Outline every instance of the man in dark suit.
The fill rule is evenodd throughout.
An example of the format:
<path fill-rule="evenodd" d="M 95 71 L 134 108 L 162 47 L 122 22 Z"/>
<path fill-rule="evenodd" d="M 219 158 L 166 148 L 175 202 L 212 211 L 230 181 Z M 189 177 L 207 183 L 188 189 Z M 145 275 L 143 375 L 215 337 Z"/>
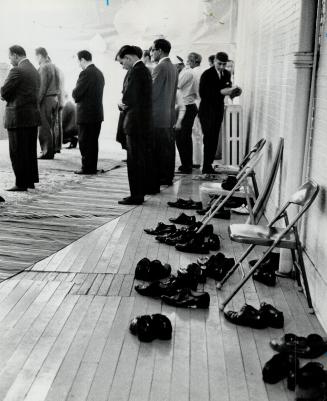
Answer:
<path fill-rule="evenodd" d="M 128 70 L 127 76 L 124 82 L 122 102 L 119 106 L 122 111 L 122 128 L 126 136 L 127 158 L 127 165 L 130 190 L 130 196 L 121 200 L 117 203 L 130 205 L 143 203 L 146 190 L 146 164 L 145 160 L 146 154 L 146 147 L 148 138 L 151 133 L 152 123 L 152 83 L 151 74 L 148 69 L 140 59 L 140 55 L 136 46 L 126 46 L 122 47 L 118 53 L 117 59 L 124 69 Z"/>
<path fill-rule="evenodd" d="M 27 188 L 34 188 L 34 183 L 39 182 L 37 159 L 37 128 L 40 123 L 40 114 L 38 106 L 38 95 L 40 84 L 38 72 L 26 57 L 25 50 L 20 46 L 16 45 L 9 48 L 9 57 L 10 61 L 13 66 L 4 84 L 1 89 L 1 98 L 7 102 L 5 114 L 5 127 L 8 131 L 9 149 L 12 166 L 16 177 L 16 184 L 7 191 L 27 191 Z"/>
<path fill-rule="evenodd" d="M 171 46 L 170 42 L 164 39 L 156 39 L 151 48 L 151 53 L 153 61 L 158 63 L 154 68 L 152 73 L 153 87 L 153 113 L 154 157 L 155 165 L 158 164 L 157 180 L 162 185 L 172 185 L 172 181 L 174 176 L 175 162 L 175 138 L 173 128 L 175 121 L 175 101 L 177 88 L 178 76 L 176 66 L 173 65 L 169 57 Z"/>
<path fill-rule="evenodd" d="M 86 50 L 82 50 L 77 54 L 80 65 L 83 71 L 80 74 L 75 88 L 72 93 L 72 95 L 77 105 L 77 122 L 79 129 L 79 147 L 82 158 L 82 169 L 74 172 L 77 174 L 97 174 L 98 148 L 98 140 L 103 119 L 103 92 L 105 81 L 102 73 L 92 62 L 92 56 L 90 52 Z"/>
<path fill-rule="evenodd" d="M 225 69 L 228 59 L 228 55 L 222 51 L 216 54 L 214 61 L 214 66 L 203 72 L 200 79 L 199 92 L 201 100 L 199 107 L 199 117 L 203 134 L 203 162 L 202 173 L 206 174 L 215 172 L 212 166 L 215 156 L 218 144 L 219 133 L 224 114 L 224 96 L 221 92 L 222 89 L 232 87 L 230 72 Z"/>

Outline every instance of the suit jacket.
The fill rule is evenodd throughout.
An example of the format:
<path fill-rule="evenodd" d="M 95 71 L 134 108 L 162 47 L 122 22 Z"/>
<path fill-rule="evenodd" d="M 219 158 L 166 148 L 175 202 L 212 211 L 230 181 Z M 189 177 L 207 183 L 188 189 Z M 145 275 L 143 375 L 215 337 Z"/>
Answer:
<path fill-rule="evenodd" d="M 125 113 L 124 111 L 120 111 L 117 129 L 116 137 L 116 141 L 120 143 L 122 147 L 122 149 L 127 149 L 126 140 L 126 134 L 125 134 L 123 126 Z M 122 94 L 124 95 L 128 78 L 129 74 L 131 70 L 128 70 L 125 75 L 123 83 L 123 87 Z"/>
<path fill-rule="evenodd" d="M 199 109 L 199 114 L 210 113 L 218 108 L 224 108 L 224 96 L 219 91 L 224 88 L 231 87 L 232 85 L 230 72 L 224 69 L 222 76 L 219 78 L 218 74 L 215 67 L 211 67 L 203 72 L 200 79 L 199 90 L 200 97 L 201 99 Z"/>
<path fill-rule="evenodd" d="M 141 60 L 133 66 L 128 75 L 125 85 L 122 101 L 127 107 L 124 112 L 123 129 L 126 135 L 137 137 L 146 137 L 152 127 L 152 82 L 151 73 Z"/>
<path fill-rule="evenodd" d="M 155 66 L 152 73 L 153 87 L 153 125 L 157 128 L 170 128 L 174 125 L 175 119 L 175 102 L 178 79 L 178 75 L 176 67 L 171 62 L 169 58 L 163 60 Z"/>
<path fill-rule="evenodd" d="M 58 95 L 58 101 L 61 94 L 61 90 L 60 73 L 57 67 L 49 60 L 40 65 L 40 67 L 38 71 L 40 76 L 40 83 L 39 100 L 40 104 L 41 104 L 45 96 L 53 96 Z"/>
<path fill-rule="evenodd" d="M 7 101 L 5 112 L 5 128 L 12 129 L 23 127 L 34 127 L 41 124 L 38 103 L 38 96 L 40 84 L 39 74 L 33 65 L 25 58 L 19 65 L 11 69 L 5 82 L 0 91 L 3 99 Z"/>
<path fill-rule="evenodd" d="M 72 95 L 77 105 L 77 124 L 83 124 L 94 123 L 103 121 L 103 105 L 102 101 L 103 97 L 103 92 L 105 81 L 102 73 L 93 63 L 80 73 L 75 89 L 72 91 Z"/>

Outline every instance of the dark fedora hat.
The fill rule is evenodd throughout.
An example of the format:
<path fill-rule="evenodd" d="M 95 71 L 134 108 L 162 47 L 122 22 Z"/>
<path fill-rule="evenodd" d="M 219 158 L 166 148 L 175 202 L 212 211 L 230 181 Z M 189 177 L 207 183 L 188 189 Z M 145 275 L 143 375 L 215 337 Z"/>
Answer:
<path fill-rule="evenodd" d="M 229 60 L 228 54 L 224 52 L 218 52 L 215 57 L 216 57 L 217 60 L 224 63 L 227 63 Z"/>

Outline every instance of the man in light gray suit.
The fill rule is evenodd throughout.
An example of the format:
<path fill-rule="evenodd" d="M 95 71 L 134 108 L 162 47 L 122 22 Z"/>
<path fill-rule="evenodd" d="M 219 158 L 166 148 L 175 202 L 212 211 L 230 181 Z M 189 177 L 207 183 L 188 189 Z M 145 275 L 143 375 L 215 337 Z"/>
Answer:
<path fill-rule="evenodd" d="M 156 184 L 163 185 L 172 185 L 172 181 L 174 176 L 175 162 L 175 139 L 173 130 L 173 126 L 175 122 L 175 102 L 178 78 L 177 70 L 168 57 L 171 49 L 171 45 L 166 39 L 156 39 L 151 48 L 151 52 L 152 60 L 158 63 L 153 70 L 152 74 L 153 88 L 153 122 L 154 162 L 157 166 L 158 170 L 156 174 Z"/>

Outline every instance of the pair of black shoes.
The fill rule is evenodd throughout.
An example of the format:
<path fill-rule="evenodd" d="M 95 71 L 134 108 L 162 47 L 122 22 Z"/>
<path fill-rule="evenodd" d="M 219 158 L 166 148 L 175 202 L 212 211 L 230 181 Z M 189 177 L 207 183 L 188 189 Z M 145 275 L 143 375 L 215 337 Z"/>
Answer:
<path fill-rule="evenodd" d="M 176 224 L 187 225 L 193 225 L 196 221 L 196 220 L 195 216 L 189 216 L 182 212 L 177 218 L 169 218 L 169 221 Z"/>
<path fill-rule="evenodd" d="M 168 206 L 183 209 L 201 209 L 202 207 L 202 202 L 198 202 L 191 199 L 187 200 L 180 198 L 178 198 L 176 202 L 168 201 L 167 204 Z"/>
<path fill-rule="evenodd" d="M 130 331 L 133 335 L 137 335 L 140 341 L 145 342 L 150 342 L 155 339 L 166 340 L 170 340 L 172 336 L 172 326 L 170 320 L 165 315 L 159 314 L 155 314 L 151 315 L 145 315 L 139 316 L 133 319 L 130 323 L 129 327 Z"/>
<path fill-rule="evenodd" d="M 270 253 L 266 259 L 261 263 L 253 274 L 253 279 L 268 286 L 276 286 L 276 276 L 275 272 L 278 270 L 279 262 L 279 253 Z M 253 260 L 249 262 L 250 267 L 254 266 L 257 260 Z"/>
<path fill-rule="evenodd" d="M 299 360 L 294 353 L 280 353 L 274 355 L 270 360 L 266 362 L 263 368 L 262 373 L 263 380 L 267 383 L 274 384 L 284 379 L 287 379 L 287 388 L 291 391 L 295 391 L 296 395 L 295 399 L 299 401 L 315 400 L 317 401 L 324 400 L 326 395 L 327 381 L 327 373 L 322 364 L 318 362 L 309 362 L 300 368 Z"/>
<path fill-rule="evenodd" d="M 220 241 L 219 236 L 213 233 L 208 233 L 209 230 L 206 230 L 208 226 L 207 225 L 202 232 L 193 234 L 192 238 L 187 241 L 182 243 L 180 242 L 175 245 L 176 249 L 182 252 L 194 253 L 203 254 L 208 254 L 211 250 L 216 251 L 220 249 Z"/>
<path fill-rule="evenodd" d="M 262 302 L 259 310 L 250 305 L 246 304 L 241 308 L 239 312 L 232 311 L 228 311 L 224 313 L 225 318 L 232 323 L 237 325 L 246 326 L 254 328 L 261 329 L 269 327 L 276 328 L 282 328 L 284 324 L 284 317 L 282 312 L 277 310 L 276 308 L 269 304 Z"/>
<path fill-rule="evenodd" d="M 174 224 L 168 225 L 162 222 L 160 222 L 156 225 L 158 226 L 154 229 L 144 229 L 144 230 L 147 234 L 154 235 L 158 235 L 156 236 L 168 234 L 172 233 L 176 231 L 176 227 Z"/>
<path fill-rule="evenodd" d="M 212 255 L 209 257 L 198 258 L 197 262 L 201 265 L 205 272 L 206 276 L 212 278 L 217 281 L 221 281 L 231 269 L 235 264 L 235 258 L 227 258 L 223 253 L 219 252 L 215 255 Z"/>
<path fill-rule="evenodd" d="M 179 290 L 183 288 L 189 288 L 193 290 L 197 290 L 198 280 L 194 276 L 188 275 L 180 275 L 176 276 L 172 275 L 168 279 L 164 281 L 156 280 L 149 284 L 145 285 L 136 285 L 135 289 L 140 295 L 147 296 L 155 298 L 159 298 L 163 296 L 171 296 L 176 295 Z"/>
<path fill-rule="evenodd" d="M 151 261 L 147 258 L 142 258 L 138 263 L 135 270 L 135 279 L 139 280 L 148 281 L 160 280 L 169 276 L 171 272 L 171 266 L 168 264 L 162 264 L 159 260 L 155 260 Z"/>
<path fill-rule="evenodd" d="M 290 353 L 280 353 L 274 355 L 270 360 L 266 362 L 262 370 L 262 375 L 263 381 L 270 384 L 274 384 L 286 378 L 287 378 L 287 383 L 288 389 L 294 391 L 297 374 L 299 370 L 299 360 L 294 354 Z"/>

